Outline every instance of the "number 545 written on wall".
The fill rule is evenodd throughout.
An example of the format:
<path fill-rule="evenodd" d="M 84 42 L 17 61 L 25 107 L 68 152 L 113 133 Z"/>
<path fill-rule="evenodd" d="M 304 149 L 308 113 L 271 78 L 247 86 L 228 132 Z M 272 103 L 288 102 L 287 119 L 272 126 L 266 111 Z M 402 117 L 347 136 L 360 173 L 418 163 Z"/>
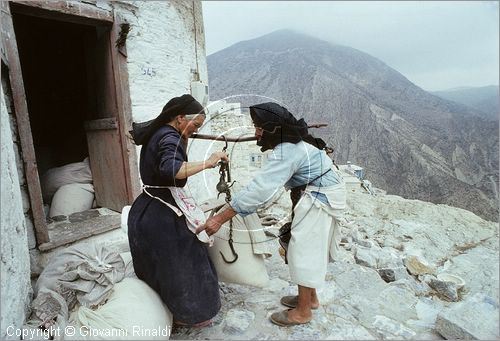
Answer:
<path fill-rule="evenodd" d="M 147 75 L 151 77 L 157 76 L 156 75 L 156 70 L 155 68 L 147 67 L 143 67 L 142 70 L 142 75 Z"/>

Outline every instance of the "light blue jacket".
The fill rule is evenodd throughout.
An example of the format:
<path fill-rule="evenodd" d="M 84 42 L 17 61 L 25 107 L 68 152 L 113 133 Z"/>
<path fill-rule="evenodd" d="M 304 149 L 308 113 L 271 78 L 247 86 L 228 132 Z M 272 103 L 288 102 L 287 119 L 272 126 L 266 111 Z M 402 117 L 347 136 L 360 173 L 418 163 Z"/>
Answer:
<path fill-rule="evenodd" d="M 284 186 L 287 190 L 288 189 L 306 184 L 333 167 L 333 161 L 327 156 L 326 152 L 315 147 L 308 143 L 302 141 L 296 144 L 286 142 L 278 145 L 273 150 L 263 168 L 244 189 L 234 195 L 230 205 L 237 213 L 243 216 L 256 212 L 257 208 L 263 205 L 270 200 L 277 191 Z M 314 181 L 311 185 L 322 187 L 332 186 L 338 184 L 342 181 L 338 176 L 336 172 L 331 171 Z M 318 200 L 328 204 L 328 200 L 324 194 L 315 191 Z"/>

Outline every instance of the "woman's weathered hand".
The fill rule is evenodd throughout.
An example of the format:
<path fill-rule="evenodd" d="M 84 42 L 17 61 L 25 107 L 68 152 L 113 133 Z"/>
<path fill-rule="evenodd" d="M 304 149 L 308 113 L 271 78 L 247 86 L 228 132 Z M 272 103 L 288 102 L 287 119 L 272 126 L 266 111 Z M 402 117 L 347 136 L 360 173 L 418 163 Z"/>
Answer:
<path fill-rule="evenodd" d="M 201 226 L 196 229 L 196 234 L 197 234 L 204 230 L 209 236 L 213 235 L 214 234 L 220 229 L 222 225 L 217 216 L 215 216 L 208 219 L 205 224 Z"/>
<path fill-rule="evenodd" d="M 229 160 L 228 156 L 226 152 L 215 152 L 211 154 L 211 155 L 205 162 L 207 166 L 207 167 L 214 168 L 215 168 L 220 160 L 228 162 Z"/>

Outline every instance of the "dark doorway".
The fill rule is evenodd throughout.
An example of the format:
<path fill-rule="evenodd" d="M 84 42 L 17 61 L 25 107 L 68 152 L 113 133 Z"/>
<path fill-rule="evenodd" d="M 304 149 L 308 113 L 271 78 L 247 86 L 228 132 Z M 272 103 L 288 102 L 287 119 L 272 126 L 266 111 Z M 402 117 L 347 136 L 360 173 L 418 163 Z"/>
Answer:
<path fill-rule="evenodd" d="M 15 13 L 13 19 L 28 107 L 29 117 L 39 176 L 51 168 L 82 161 L 89 156 L 97 206 L 106 207 L 119 212 L 124 205 L 128 203 L 128 185 L 125 176 L 126 172 L 116 98 L 116 89 L 110 40 L 111 26 L 99 26 L 80 24 Z"/>
<path fill-rule="evenodd" d="M 88 150 L 84 125 L 84 121 L 92 119 L 91 114 L 96 112 L 95 107 L 96 97 L 88 90 L 93 71 L 88 69 L 89 50 L 85 48 L 96 34 L 96 28 L 92 26 L 80 25 L 19 14 L 14 14 L 13 19 L 26 94 L 33 140 L 39 173 L 41 175 L 50 168 L 81 161 L 88 156 Z"/>
<path fill-rule="evenodd" d="M 113 211 L 90 210 L 88 199 L 80 210 L 88 210 L 83 215 L 68 209 L 67 217 L 57 221 L 49 218 L 46 211 L 46 223 L 51 224 L 48 243 L 39 246 L 40 250 L 48 249 L 115 228 L 119 227 L 119 217 L 112 211 L 119 212 L 129 201 L 129 184 L 126 177 L 128 161 L 125 157 L 121 128 L 123 116 L 118 113 L 117 92 L 120 87 L 120 79 L 116 80 L 115 67 L 116 63 L 111 38 L 114 27 L 112 23 L 97 23 L 91 20 L 86 23 L 76 23 L 52 12 L 40 10 L 30 11 L 29 7 L 14 6 L 12 17 L 26 100 L 29 127 L 21 137 L 32 142 L 39 179 L 50 169 L 83 161 L 88 157 L 92 176 L 95 207 L 107 208 Z M 44 196 L 45 209 L 50 210 L 56 207 L 51 195 Z M 82 202 L 68 194 L 56 202 Z M 34 174 L 29 174 L 26 181 L 38 184 L 33 178 Z M 42 230 L 47 226 L 39 221 L 34 226 Z M 20 125 L 28 126 L 22 119 Z M 51 212 L 50 217 L 60 216 Z M 26 138 L 26 131 L 32 136 Z M 42 182 L 41 189 L 43 195 L 44 186 Z"/>
<path fill-rule="evenodd" d="M 126 45 L 116 46 L 125 19 L 117 14 L 86 3 L 80 3 L 77 9 L 60 2 L 0 2 L 2 23 L 2 70 L 9 78 L 2 77 L 5 95 L 11 94 L 14 125 L 20 147 L 20 156 L 26 181 L 31 212 L 27 213 L 33 218 L 38 247 L 43 251 L 119 227 L 119 214 L 117 221 L 110 221 L 101 216 L 77 222 L 69 219 L 70 224 L 61 224 L 60 229 L 47 226 L 52 221 L 47 222 L 39 176 L 51 168 L 82 161 L 88 156 L 97 207 L 107 208 L 99 211 L 115 215 L 139 193 L 139 186 L 135 148 L 126 136 L 132 122 L 128 84 Z"/>

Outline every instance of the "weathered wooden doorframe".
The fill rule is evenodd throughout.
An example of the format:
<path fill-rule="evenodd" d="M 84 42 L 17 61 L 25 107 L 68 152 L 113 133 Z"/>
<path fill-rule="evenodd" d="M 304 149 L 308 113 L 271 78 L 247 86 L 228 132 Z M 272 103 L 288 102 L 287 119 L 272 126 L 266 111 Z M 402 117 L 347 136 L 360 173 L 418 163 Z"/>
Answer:
<path fill-rule="evenodd" d="M 9 77 L 13 99 L 13 103 L 18 129 L 26 178 L 37 242 L 37 245 L 50 242 L 43 206 L 43 202 L 34 148 L 24 85 L 15 33 L 12 19 L 11 8 L 16 12 L 44 18 L 94 26 L 103 25 L 111 28 L 110 35 L 110 42 L 114 83 L 114 93 L 116 97 L 117 109 L 117 120 L 121 142 L 127 197 L 130 204 L 140 191 L 136 150 L 131 140 L 127 137 L 132 123 L 131 107 L 128 80 L 126 54 L 126 48 L 123 44 L 119 48 L 114 44 L 121 35 L 123 20 L 112 11 L 106 11 L 84 3 L 64 1 L 57 2 L 19 1 L 13 2 L 1 1 L 2 59 L 9 69 Z"/>
<path fill-rule="evenodd" d="M 138 166 L 136 148 L 129 136 L 128 132 L 132 126 L 132 120 L 131 103 L 129 89 L 127 64 L 126 37 L 129 27 L 125 20 L 115 13 L 113 13 L 114 22 L 110 33 L 111 45 L 111 55 L 118 115 L 118 119 L 122 150 L 125 168 L 124 171 L 126 180 L 128 201 L 132 203 L 135 198 L 139 195 L 141 190 L 139 180 Z"/>
<path fill-rule="evenodd" d="M 45 216 L 43 208 L 43 202 L 32 136 L 25 91 L 20 62 L 11 13 L 8 2 L 0 1 L 1 14 L 2 46 L 2 57 L 9 70 L 9 78 L 11 89 L 13 103 L 13 107 L 17 123 L 19 137 L 22 153 L 21 157 L 23 161 L 26 180 L 35 230 L 35 236 L 38 244 L 48 242 L 49 238 Z"/>

